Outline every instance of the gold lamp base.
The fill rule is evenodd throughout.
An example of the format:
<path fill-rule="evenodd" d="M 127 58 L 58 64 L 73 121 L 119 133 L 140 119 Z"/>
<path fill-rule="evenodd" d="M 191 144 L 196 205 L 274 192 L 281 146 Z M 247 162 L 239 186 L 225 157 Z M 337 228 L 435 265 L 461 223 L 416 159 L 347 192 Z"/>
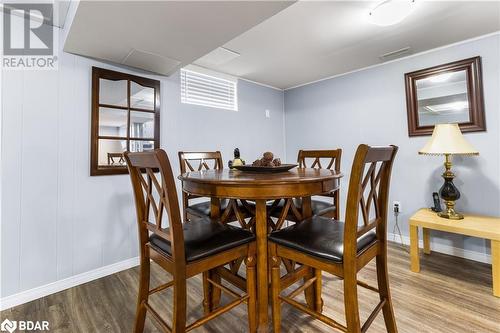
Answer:
<path fill-rule="evenodd" d="M 453 201 L 445 201 L 446 207 L 447 208 L 443 211 L 436 214 L 440 217 L 455 220 L 460 220 L 464 218 L 464 216 L 462 214 L 455 212 L 454 208 L 455 202 Z"/>

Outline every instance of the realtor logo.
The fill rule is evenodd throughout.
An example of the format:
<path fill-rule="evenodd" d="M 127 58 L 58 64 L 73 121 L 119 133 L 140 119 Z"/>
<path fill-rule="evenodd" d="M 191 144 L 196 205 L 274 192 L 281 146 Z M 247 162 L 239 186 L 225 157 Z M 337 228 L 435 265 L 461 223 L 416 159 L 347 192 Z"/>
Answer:
<path fill-rule="evenodd" d="M 5 319 L 0 325 L 0 330 L 3 331 L 7 331 L 11 333 L 15 331 L 17 327 L 17 322 L 15 321 L 10 321 L 9 319 Z"/>
<path fill-rule="evenodd" d="M 54 54 L 56 40 L 54 36 L 55 29 L 53 25 L 54 13 L 54 5 L 50 3 L 3 3 L 3 48 L 2 67 L 5 69 L 55 69 L 57 58 Z"/>
<path fill-rule="evenodd" d="M 3 22 L 4 34 L 3 38 L 4 55 L 53 55 L 53 27 L 52 23 L 53 17 L 53 5 L 48 3 L 32 4 L 4 4 L 4 15 Z"/>

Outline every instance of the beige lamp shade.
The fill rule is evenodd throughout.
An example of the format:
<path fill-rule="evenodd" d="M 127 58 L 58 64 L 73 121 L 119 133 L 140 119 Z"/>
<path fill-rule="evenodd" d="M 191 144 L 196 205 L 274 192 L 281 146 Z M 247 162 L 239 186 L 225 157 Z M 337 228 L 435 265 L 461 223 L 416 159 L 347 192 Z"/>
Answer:
<path fill-rule="evenodd" d="M 466 141 L 460 130 L 458 124 L 436 124 L 431 138 L 427 143 L 419 152 L 419 154 L 440 155 L 478 155 L 479 153 L 470 143 Z"/>

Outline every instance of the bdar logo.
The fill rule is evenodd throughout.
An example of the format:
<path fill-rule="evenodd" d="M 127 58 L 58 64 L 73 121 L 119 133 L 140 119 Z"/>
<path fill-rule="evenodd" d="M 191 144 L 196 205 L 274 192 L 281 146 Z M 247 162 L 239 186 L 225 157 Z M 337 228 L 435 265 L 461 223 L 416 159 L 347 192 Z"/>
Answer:
<path fill-rule="evenodd" d="M 17 327 L 17 325 L 16 321 L 10 321 L 9 319 L 5 319 L 0 325 L 1 332 L 2 331 L 7 331 L 11 333 L 15 331 Z"/>
<path fill-rule="evenodd" d="M 6 318 L 0 325 L 0 331 L 8 331 L 9 333 L 13 333 L 17 329 L 20 331 L 49 331 L 49 321 L 28 321 L 24 320 L 12 321 Z"/>

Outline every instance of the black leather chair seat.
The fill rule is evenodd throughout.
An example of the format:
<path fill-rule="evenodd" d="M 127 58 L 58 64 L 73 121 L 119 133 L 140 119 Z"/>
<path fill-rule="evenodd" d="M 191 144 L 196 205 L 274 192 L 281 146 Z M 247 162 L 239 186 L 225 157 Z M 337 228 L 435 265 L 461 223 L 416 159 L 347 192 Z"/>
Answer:
<path fill-rule="evenodd" d="M 319 216 L 314 217 L 272 233 L 269 236 L 269 240 L 281 245 L 291 248 L 316 257 L 339 263 L 343 262 L 344 222 L 333 220 Z M 376 235 L 374 231 L 370 231 L 357 239 L 357 249 L 359 253 L 366 249 L 376 241 Z"/>
<path fill-rule="evenodd" d="M 332 204 L 324 201 L 311 199 L 311 206 L 313 215 L 321 215 L 327 213 L 327 212 L 335 210 L 335 205 Z M 296 204 L 300 205 L 297 207 L 301 207 L 302 204 L 300 199 L 295 199 L 296 203 Z M 329 200 L 332 201 L 331 197 Z"/>
<path fill-rule="evenodd" d="M 210 216 L 211 201 L 205 201 L 203 202 L 197 203 L 189 206 L 187 209 L 188 212 L 201 218 L 202 217 Z M 222 199 L 220 200 L 221 204 L 221 213 L 226 209 L 229 203 L 229 199 Z M 247 216 L 248 212 L 238 200 L 238 208 L 240 212 L 242 212 L 243 216 Z M 250 202 L 248 202 L 249 205 L 254 206 L 254 203 Z"/>
<path fill-rule="evenodd" d="M 318 200 L 311 200 L 311 206 L 313 215 L 322 215 L 331 211 L 335 211 L 335 205 L 324 201 Z M 280 200 L 279 204 L 271 211 L 271 216 L 275 217 L 279 217 L 285 205 L 286 200 Z M 294 198 L 293 201 L 295 206 L 301 211 L 302 204 L 302 200 L 299 198 Z M 295 220 L 293 213 L 289 209 L 288 216 L 291 220 Z"/>
<path fill-rule="evenodd" d="M 211 202 L 209 201 L 205 201 L 199 203 L 193 204 L 188 207 L 187 206 L 187 211 L 193 214 L 201 217 L 205 217 L 210 215 Z M 221 202 L 221 210 L 223 210 L 227 208 L 229 201 L 228 199 L 222 199 Z"/>
<path fill-rule="evenodd" d="M 250 232 L 241 228 L 215 222 L 207 218 L 201 218 L 183 224 L 185 248 L 185 253 L 187 262 L 195 261 L 250 242 L 256 237 Z M 152 234 L 149 240 L 151 245 L 166 254 L 171 255 L 171 243 L 155 234 Z"/>

